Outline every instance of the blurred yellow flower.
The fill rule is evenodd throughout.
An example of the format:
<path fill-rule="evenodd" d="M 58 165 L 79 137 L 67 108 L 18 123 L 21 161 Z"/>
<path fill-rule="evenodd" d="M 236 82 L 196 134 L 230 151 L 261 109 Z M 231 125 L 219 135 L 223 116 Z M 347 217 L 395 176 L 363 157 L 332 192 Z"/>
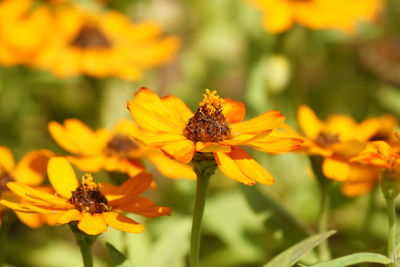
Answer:
<path fill-rule="evenodd" d="M 91 12 L 72 6 L 63 6 L 54 10 L 54 21 L 51 26 L 52 30 L 48 40 L 41 44 L 41 48 L 32 65 L 49 70 L 55 75 L 62 78 L 82 74 L 97 77 L 107 77 L 111 76 L 129 80 L 140 80 L 143 70 L 157 66 L 170 60 L 174 57 L 180 43 L 177 37 L 162 37 L 160 26 L 153 22 L 132 23 L 129 18 L 115 11 Z"/>
<path fill-rule="evenodd" d="M 133 100 L 128 102 L 128 108 L 139 127 L 143 129 L 144 133 L 135 137 L 150 146 L 160 149 L 166 154 L 184 164 L 191 162 L 196 152 L 207 153 L 214 158 L 219 168 L 226 176 L 248 185 L 252 185 L 256 182 L 270 185 L 274 182 L 271 174 L 253 159 L 239 146 L 244 145 L 263 151 L 275 153 L 292 151 L 301 145 L 302 140 L 297 138 L 273 136 L 272 132 L 283 123 L 285 118 L 279 111 L 270 111 L 248 121 L 242 122 L 245 114 L 244 104 L 233 100 L 220 98 L 215 91 L 206 90 L 204 97 L 195 114 L 178 98 L 174 96 L 169 96 L 161 98 L 147 88 L 142 88 L 134 95 Z"/>
<path fill-rule="evenodd" d="M 37 187 L 44 181 L 46 173 L 46 168 L 49 158 L 54 155 L 52 152 L 45 150 L 36 150 L 28 153 L 16 164 L 13 156 L 10 150 L 6 147 L 0 145 L 0 191 L 1 199 L 12 199 L 16 201 L 20 201 L 14 194 L 10 192 L 6 186 L 7 182 L 15 181 L 22 184 Z M 15 212 L 18 218 L 26 225 L 32 228 L 36 228 L 47 222 L 46 217 L 37 214 L 27 213 L 23 213 L 16 211 Z M 3 206 L 0 206 L 0 213 L 7 207 Z M 44 187 L 38 190 L 45 190 Z"/>
<path fill-rule="evenodd" d="M 97 235 L 107 231 L 107 225 L 119 230 L 132 233 L 138 233 L 143 231 L 143 225 L 121 214 L 121 212 L 130 212 L 149 217 L 156 217 L 170 214 L 170 208 L 155 206 L 152 201 L 139 195 L 149 187 L 152 181 L 151 175 L 143 173 L 136 177 L 128 179 L 120 187 L 105 183 L 95 184 L 91 175 L 84 175 L 80 184 L 72 167 L 66 159 L 61 157 L 54 157 L 50 159 L 47 167 L 49 180 L 54 189 L 54 194 L 37 190 L 29 186 L 15 182 L 9 182 L 7 185 L 13 192 L 26 201 L 23 203 L 17 203 L 2 199 L 0 203 L 17 211 L 24 212 L 34 212 L 42 214 L 50 214 L 57 224 L 65 224 L 70 222 L 77 221 L 77 225 L 80 230 L 90 235 Z"/>
<path fill-rule="evenodd" d="M 33 6 L 33 0 L 4 0 L 0 2 L 0 65 L 9 66 L 20 64 L 29 64 L 46 41 L 51 31 L 52 19 L 51 13 L 48 7 L 44 5 Z"/>
<path fill-rule="evenodd" d="M 386 115 L 379 118 L 373 118 L 365 120 L 361 123 L 357 123 L 353 118 L 345 115 L 331 115 L 325 122 L 321 121 L 309 107 L 305 106 L 300 106 L 298 113 L 298 122 L 301 129 L 305 136 L 297 135 L 306 139 L 303 145 L 303 152 L 312 155 L 317 155 L 323 157 L 322 168 L 324 175 L 328 178 L 343 182 L 342 185 L 342 192 L 348 196 L 354 196 L 369 192 L 378 182 L 379 176 L 379 170 L 375 167 L 363 165 L 355 162 L 351 163 L 348 161 L 363 150 L 371 140 L 388 140 L 392 131 L 396 125 L 396 121 L 392 116 Z M 295 136 L 296 132 L 286 125 L 284 127 L 288 133 Z"/>
<path fill-rule="evenodd" d="M 138 135 L 139 130 L 133 122 L 128 120 L 123 120 L 119 121 L 112 131 L 105 129 L 99 129 L 94 131 L 77 119 L 69 119 L 64 121 L 63 125 L 53 121 L 49 123 L 48 128 L 51 135 L 59 145 L 75 155 L 67 156 L 68 160 L 82 170 L 88 172 L 97 172 L 103 169 L 109 171 L 114 171 L 126 173 L 130 176 L 135 176 L 144 170 L 141 160 L 148 160 L 154 164 L 163 175 L 173 178 L 182 178 L 195 179 L 195 175 L 192 169 L 188 166 L 179 163 L 169 158 L 158 150 L 151 149 L 141 144 L 136 143 L 132 137 Z"/>
<path fill-rule="evenodd" d="M 378 13 L 382 10 L 383 4 L 383 0 L 354 0 L 350 1 L 346 0 L 245 0 L 252 3 L 264 12 L 263 17 L 263 25 L 268 32 L 275 33 L 283 32 L 289 29 L 296 23 L 315 30 L 326 29 L 335 29 L 350 33 L 355 31 L 358 22 L 371 22 L 376 18 Z"/>

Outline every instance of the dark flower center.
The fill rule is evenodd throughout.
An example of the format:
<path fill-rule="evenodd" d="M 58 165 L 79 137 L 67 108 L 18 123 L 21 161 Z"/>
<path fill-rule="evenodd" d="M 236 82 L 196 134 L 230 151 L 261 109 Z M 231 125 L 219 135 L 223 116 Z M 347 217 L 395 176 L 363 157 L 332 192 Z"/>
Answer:
<path fill-rule="evenodd" d="M 333 144 L 339 143 L 340 141 L 338 134 L 335 134 L 327 132 L 320 132 L 316 139 L 315 140 L 316 143 L 323 147 L 325 147 L 329 146 Z"/>
<path fill-rule="evenodd" d="M 86 176 L 87 178 L 83 177 L 83 181 L 80 185 L 76 190 L 72 192 L 72 195 L 69 201 L 72 204 L 81 212 L 88 212 L 92 214 L 98 213 L 102 213 L 108 210 L 108 205 L 107 207 L 108 202 L 106 198 L 100 191 L 96 183 L 92 182 L 93 178 L 90 176 Z"/>
<path fill-rule="evenodd" d="M 97 27 L 93 26 L 89 26 L 85 25 L 80 30 L 76 36 L 72 41 L 70 44 L 75 47 L 82 49 L 91 49 L 95 48 L 100 49 L 105 49 L 110 47 L 111 43 L 107 38 L 103 32 Z"/>
<path fill-rule="evenodd" d="M 134 142 L 132 138 L 126 135 L 120 134 L 115 134 L 107 144 L 106 147 L 106 153 L 110 155 L 114 155 L 122 157 L 129 157 L 132 151 L 136 150 L 138 147 L 136 143 Z"/>
<path fill-rule="evenodd" d="M 0 195 L 4 192 L 9 190 L 7 186 L 7 183 L 13 181 L 12 177 L 11 176 L 8 172 L 4 171 L 3 172 L 0 168 Z"/>
<path fill-rule="evenodd" d="M 208 89 L 204 95 L 204 99 L 201 103 L 194 116 L 190 118 L 183 132 L 184 136 L 190 140 L 194 142 L 216 142 L 225 140 L 231 137 L 231 132 L 228 124 L 223 114 L 222 115 L 223 100 L 216 95 L 216 91 L 211 92 Z"/>

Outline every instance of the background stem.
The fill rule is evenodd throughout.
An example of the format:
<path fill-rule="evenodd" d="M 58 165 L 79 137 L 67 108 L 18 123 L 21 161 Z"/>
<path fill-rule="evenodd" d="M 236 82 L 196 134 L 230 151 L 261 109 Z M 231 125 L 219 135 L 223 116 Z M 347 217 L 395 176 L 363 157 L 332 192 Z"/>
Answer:
<path fill-rule="evenodd" d="M 388 239 L 387 237 L 388 243 L 388 257 L 392 259 L 393 263 L 388 266 L 397 267 L 396 245 L 396 214 L 395 203 L 394 198 L 386 197 L 387 210 L 388 216 L 389 228 Z"/>

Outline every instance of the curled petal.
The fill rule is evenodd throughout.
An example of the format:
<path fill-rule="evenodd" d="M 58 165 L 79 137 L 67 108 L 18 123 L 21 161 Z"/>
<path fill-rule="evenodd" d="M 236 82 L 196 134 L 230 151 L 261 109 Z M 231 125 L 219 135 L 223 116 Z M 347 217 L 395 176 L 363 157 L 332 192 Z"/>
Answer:
<path fill-rule="evenodd" d="M 189 140 L 184 140 L 180 141 L 168 144 L 161 147 L 161 150 L 169 156 L 184 164 L 188 164 L 192 159 L 194 155 L 195 151 L 195 146 L 193 142 Z"/>
<path fill-rule="evenodd" d="M 138 233 L 142 232 L 144 228 L 143 225 L 142 225 L 135 221 L 121 214 L 114 212 L 106 212 L 102 214 L 104 221 L 110 226 L 114 228 L 125 232 L 134 233 Z"/>

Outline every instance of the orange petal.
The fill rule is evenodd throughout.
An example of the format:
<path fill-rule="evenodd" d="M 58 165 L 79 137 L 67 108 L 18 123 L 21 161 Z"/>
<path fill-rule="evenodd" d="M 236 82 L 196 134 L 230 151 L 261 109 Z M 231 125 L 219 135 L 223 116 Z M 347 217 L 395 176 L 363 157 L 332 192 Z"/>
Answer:
<path fill-rule="evenodd" d="M 161 174 L 170 178 L 185 178 L 193 180 L 197 178 L 194 172 L 192 167 L 187 165 L 182 164 L 175 160 L 171 159 L 159 151 L 153 150 L 155 151 L 149 151 L 144 157 L 149 160 L 152 164 L 154 164 L 157 169 Z"/>
<path fill-rule="evenodd" d="M 231 151 L 231 147 L 229 146 L 220 145 L 215 143 L 209 143 L 197 142 L 196 145 L 196 151 L 205 153 L 214 152 L 222 152 L 227 153 Z"/>
<path fill-rule="evenodd" d="M 187 123 L 190 118 L 194 116 L 193 112 L 187 106 L 182 100 L 174 96 L 170 95 L 162 98 L 161 99 L 164 105 L 168 108 L 171 113 L 174 112 L 174 116 L 179 117 L 180 117 L 183 128 Z"/>
<path fill-rule="evenodd" d="M 227 155 L 227 154 L 219 152 L 215 152 L 214 155 L 217 164 L 222 173 L 223 173 L 228 177 L 233 179 L 239 182 L 243 183 L 247 185 L 253 185 L 256 183 L 255 182 L 244 174 L 240 169 L 234 160 Z"/>
<path fill-rule="evenodd" d="M 170 156 L 175 159 L 184 164 L 188 164 L 192 159 L 194 155 L 195 151 L 195 146 L 193 142 L 189 140 L 183 140 L 177 142 L 171 143 L 161 147 L 161 150 L 169 156 Z"/>
<path fill-rule="evenodd" d="M 121 203 L 116 207 L 113 208 L 119 211 L 134 213 L 139 214 L 139 215 L 152 218 L 171 214 L 171 208 L 167 207 L 162 207 L 156 206 L 154 202 L 144 197 L 137 196 L 133 198 L 132 198 L 128 201 Z"/>
<path fill-rule="evenodd" d="M 234 136 L 241 133 L 245 133 L 256 134 L 268 131 L 277 127 L 282 124 L 285 118 L 279 111 L 270 111 L 256 117 L 250 120 L 242 122 L 236 123 L 230 125 L 232 132 Z"/>
<path fill-rule="evenodd" d="M 229 98 L 224 98 L 223 109 L 222 113 L 223 113 L 228 124 L 231 124 L 239 122 L 243 120 L 246 112 L 244 103 L 235 101 Z"/>
<path fill-rule="evenodd" d="M 153 136 L 148 136 L 136 137 L 140 140 L 149 146 L 158 147 L 166 145 L 170 143 L 185 140 L 187 140 L 187 138 L 181 134 L 176 134 L 164 133 L 166 134 L 160 133 L 162 134 L 151 135 Z"/>
<path fill-rule="evenodd" d="M 331 115 L 328 119 L 326 125 L 327 128 L 327 132 L 336 134 L 340 137 L 338 138 L 342 141 L 345 141 L 357 139 L 356 135 L 357 133 L 357 122 L 351 117 L 346 115 L 342 115 L 338 114 L 340 115 Z"/>
<path fill-rule="evenodd" d="M 365 165 L 357 164 L 350 164 L 350 173 L 348 179 L 342 184 L 341 188 L 343 193 L 347 196 L 352 197 L 364 194 L 370 192 L 379 182 L 379 168 L 374 167 Z"/>
<path fill-rule="evenodd" d="M 19 220 L 22 222 L 27 226 L 31 228 L 37 228 L 43 225 L 45 222 L 42 214 L 32 213 L 27 213 L 23 212 L 15 211 L 15 213 Z"/>
<path fill-rule="evenodd" d="M 68 161 L 64 158 L 60 157 L 54 157 L 49 160 L 47 168 L 48 168 L 48 174 L 49 180 L 56 192 L 62 196 L 67 199 L 71 198 L 71 194 L 79 185 L 76 175 L 72 167 Z"/>
<path fill-rule="evenodd" d="M 244 145 L 247 145 L 252 146 L 262 151 L 270 153 L 278 153 L 289 152 L 300 148 L 303 141 L 302 139 L 296 138 L 281 137 L 273 136 L 269 136 L 262 138 L 253 140 L 245 143 Z"/>
<path fill-rule="evenodd" d="M 142 232 L 144 228 L 143 225 L 142 225 L 135 221 L 121 214 L 114 212 L 104 212 L 102 215 L 106 223 L 110 226 L 114 228 L 125 232 L 134 233 L 138 233 Z"/>
<path fill-rule="evenodd" d="M 364 121 L 357 126 L 356 125 L 356 130 L 354 134 L 355 139 L 359 141 L 366 141 L 368 140 L 376 134 L 378 133 L 382 124 L 380 120 L 376 119 L 369 119 Z"/>
<path fill-rule="evenodd" d="M 53 152 L 46 150 L 36 150 L 27 154 L 21 159 L 16 168 L 14 173 L 14 177 L 17 182 L 22 183 L 33 186 L 38 185 L 42 183 L 46 175 L 47 164 L 50 157 L 54 156 Z"/>
<path fill-rule="evenodd" d="M 79 210 L 75 209 L 72 209 L 68 210 L 59 217 L 57 221 L 57 224 L 64 224 L 68 223 L 72 221 L 77 221 L 81 220 L 82 216 L 82 214 Z"/>
<path fill-rule="evenodd" d="M 14 158 L 11 152 L 7 147 L 1 146 L 0 147 L 0 167 L 4 168 L 7 172 L 9 172 L 14 168 L 15 164 Z"/>
<path fill-rule="evenodd" d="M 82 217 L 80 221 L 78 223 L 78 228 L 82 231 L 90 235 L 97 235 L 107 231 L 107 225 L 104 219 L 102 214 L 92 214 L 85 212 L 84 212 Z"/>
<path fill-rule="evenodd" d="M 322 166 L 323 172 L 326 177 L 332 179 L 339 181 L 345 181 L 349 176 L 350 172 L 350 168 L 348 163 L 343 161 L 339 159 L 331 158 L 325 158 Z"/>
<path fill-rule="evenodd" d="M 1 199 L 0 202 L 0 204 L 11 209 L 15 211 L 24 212 L 32 212 L 31 210 L 25 207 L 19 203 L 17 203 L 3 199 Z M 3 210 L 3 207 L 2 208 Z"/>
<path fill-rule="evenodd" d="M 285 1 L 269 1 L 268 9 L 268 13 L 263 16 L 263 25 L 268 32 L 274 33 L 278 33 L 283 32 L 289 29 L 293 24 L 294 19 L 294 15 L 290 6 L 290 4 Z"/>
<path fill-rule="evenodd" d="M 315 140 L 321 131 L 323 127 L 323 124 L 315 114 L 308 106 L 303 105 L 299 107 L 298 114 L 298 119 L 299 125 L 301 129 L 306 136 L 307 137 L 313 140 Z"/>
<path fill-rule="evenodd" d="M 138 125 L 142 128 L 149 131 L 155 132 L 176 133 L 181 134 L 185 126 L 186 125 L 182 124 L 181 116 L 176 117 L 176 112 L 169 113 L 171 110 L 167 107 L 157 95 L 150 90 L 146 88 L 142 88 L 137 92 L 136 92 L 132 101 L 128 101 L 128 108 L 132 116 Z"/>

